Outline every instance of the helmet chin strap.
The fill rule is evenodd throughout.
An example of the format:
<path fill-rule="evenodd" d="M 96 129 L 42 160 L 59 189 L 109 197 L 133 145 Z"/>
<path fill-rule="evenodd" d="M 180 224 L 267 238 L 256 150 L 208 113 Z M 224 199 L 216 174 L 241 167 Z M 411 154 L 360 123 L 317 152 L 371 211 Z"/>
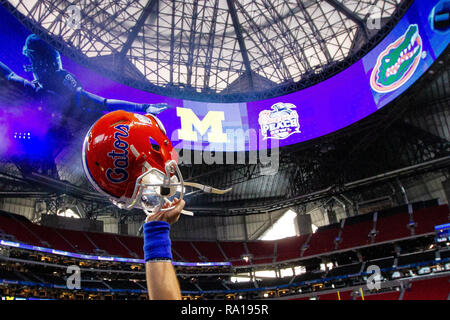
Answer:
<path fill-rule="evenodd" d="M 181 212 L 183 214 L 191 216 L 194 216 L 194 213 L 190 211 L 186 210 L 183 209 Z M 168 203 L 172 203 L 166 198 L 164 198 L 165 202 Z M 151 214 L 153 214 L 152 212 Z"/>
<path fill-rule="evenodd" d="M 210 186 L 204 185 L 198 183 L 190 182 L 184 182 L 184 185 L 187 186 L 193 187 L 201 190 L 205 192 L 206 193 L 220 194 L 224 194 L 232 190 L 232 188 L 224 189 L 218 189 Z"/>

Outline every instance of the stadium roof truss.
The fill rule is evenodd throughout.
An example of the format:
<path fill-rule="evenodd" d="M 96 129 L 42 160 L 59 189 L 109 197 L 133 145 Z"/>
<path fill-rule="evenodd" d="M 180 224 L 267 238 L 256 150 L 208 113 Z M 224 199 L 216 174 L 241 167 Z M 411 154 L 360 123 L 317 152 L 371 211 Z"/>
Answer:
<path fill-rule="evenodd" d="M 287 93 L 319 81 L 351 64 L 383 37 L 409 5 L 411 1 L 371 1 L 335 0 L 313 1 L 246 1 L 230 0 L 193 2 L 171 1 L 78 0 L 83 19 L 78 30 L 67 27 L 69 1 L 0 0 L 3 5 L 33 31 L 44 37 L 70 58 L 94 68 L 111 68 L 103 73 L 129 85 L 157 93 L 195 97 L 198 90 L 203 92 L 204 99 L 214 97 L 215 101 L 260 97 L 242 91 L 232 97 L 232 90 L 249 90 L 266 84 L 266 95 Z M 201 215 L 241 215 L 278 210 L 342 194 L 348 195 L 368 182 L 377 183 L 373 177 L 391 172 L 384 182 L 442 170 L 449 177 L 450 140 L 448 119 L 449 105 L 449 54 L 448 49 L 440 61 L 403 95 L 393 103 L 365 119 L 337 133 L 280 150 L 280 167 L 276 175 L 265 175 L 261 164 L 192 166 L 183 165 L 182 170 L 186 179 L 220 187 L 233 186 L 233 193 L 214 198 L 196 193 L 190 194 L 190 204 Z M 60 156 L 62 165 L 46 170 L 54 173 L 47 176 L 36 174 L 37 170 L 18 163 L 0 163 L 0 198 L 17 197 L 38 197 L 57 206 L 61 194 L 77 198 L 87 215 L 120 214 L 109 206 L 109 202 L 92 190 L 77 165 L 78 153 L 68 147 Z M 369 24 L 374 4 L 382 14 L 380 29 L 374 30 Z"/>
<path fill-rule="evenodd" d="M 343 69 L 367 52 L 389 31 L 409 6 L 410 0 L 258 0 L 251 1 L 233 0 L 189 1 L 137 0 L 80 0 L 75 2 L 63 0 L 0 0 L 2 4 L 28 27 L 51 42 L 66 55 L 107 74 L 120 82 L 156 93 L 197 99 L 234 100 L 248 100 L 287 93 L 320 81 Z M 255 92 L 255 87 L 264 89 L 265 95 Z"/>
<path fill-rule="evenodd" d="M 450 129 L 448 120 L 449 108 L 450 50 L 446 51 L 426 74 L 393 103 L 372 115 L 349 127 L 332 134 L 296 145 L 280 149 L 279 158 L 279 167 L 276 174 L 267 174 L 262 163 L 227 165 L 182 165 L 181 169 L 185 179 L 219 187 L 233 187 L 233 191 L 225 195 L 212 197 L 188 190 L 190 207 L 200 215 L 243 215 L 269 212 L 282 209 L 300 207 L 310 203 L 326 201 L 335 196 L 357 199 L 369 189 L 373 191 L 372 199 L 390 192 L 389 185 L 402 181 L 420 181 L 428 173 L 442 174 L 450 179 Z M 79 154 L 71 147 L 61 154 L 62 160 L 58 168 L 46 168 L 55 174 L 43 174 L 38 162 L 35 169 L 19 162 L 0 162 L 0 198 L 34 198 L 57 203 L 61 194 L 78 199 L 87 215 L 120 215 L 105 198 L 96 193 L 84 177 L 77 164 Z M 142 212 L 134 211 L 131 215 L 142 216 Z"/>

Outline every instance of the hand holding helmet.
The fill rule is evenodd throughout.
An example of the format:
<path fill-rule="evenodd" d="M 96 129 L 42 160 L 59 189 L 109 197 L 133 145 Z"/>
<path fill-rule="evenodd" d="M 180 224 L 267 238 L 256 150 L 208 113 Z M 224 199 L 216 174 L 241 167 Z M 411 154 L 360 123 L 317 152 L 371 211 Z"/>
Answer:
<path fill-rule="evenodd" d="M 135 208 L 143 209 L 149 215 L 155 214 L 155 208 L 159 207 L 158 212 L 168 212 L 174 209 L 177 203 L 184 203 L 183 198 L 185 186 L 197 188 L 209 193 L 224 194 L 232 189 L 221 190 L 191 182 L 184 182 L 181 172 L 178 166 L 178 155 L 166 134 L 165 128 L 158 118 L 150 114 L 144 115 L 118 110 L 105 115 L 95 122 L 86 135 L 83 147 L 83 167 L 87 178 L 97 191 L 106 196 L 116 205 L 120 208 L 128 210 Z M 169 201 L 179 192 L 179 197 L 176 202 Z M 182 213 L 192 215 L 192 212 L 184 211 Z"/>
<path fill-rule="evenodd" d="M 167 211 L 160 211 L 160 207 L 156 207 L 153 212 L 153 214 L 147 216 L 145 222 L 156 221 L 164 221 L 170 224 L 177 222 L 181 214 L 184 210 L 185 201 L 174 198 L 173 202 L 168 202 L 161 207 L 164 209 L 170 208 L 174 208 Z"/>

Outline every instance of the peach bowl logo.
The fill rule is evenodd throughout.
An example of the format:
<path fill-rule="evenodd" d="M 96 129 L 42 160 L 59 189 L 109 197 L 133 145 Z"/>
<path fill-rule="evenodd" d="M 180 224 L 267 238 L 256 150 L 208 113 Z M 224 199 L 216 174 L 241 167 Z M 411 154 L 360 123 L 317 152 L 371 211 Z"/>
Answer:
<path fill-rule="evenodd" d="M 288 103 L 277 103 L 271 106 L 271 110 L 264 110 L 259 113 L 258 121 L 260 125 L 262 135 L 264 140 L 269 139 L 284 139 L 296 133 L 301 133 L 300 129 L 299 118 L 298 114 L 294 109 L 297 107 L 295 105 Z"/>
<path fill-rule="evenodd" d="M 414 24 L 415 25 L 410 25 L 404 35 L 388 46 L 378 57 L 376 65 L 373 70 L 370 79 L 370 83 L 373 90 L 380 93 L 385 93 L 393 91 L 399 88 L 410 79 L 419 65 L 422 55 L 423 43 L 419 31 L 418 25 Z"/>

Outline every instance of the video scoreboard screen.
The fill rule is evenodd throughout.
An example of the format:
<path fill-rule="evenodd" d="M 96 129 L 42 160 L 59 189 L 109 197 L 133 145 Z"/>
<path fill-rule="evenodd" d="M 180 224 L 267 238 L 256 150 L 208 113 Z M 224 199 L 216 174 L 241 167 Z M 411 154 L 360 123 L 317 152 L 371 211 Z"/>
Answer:
<path fill-rule="evenodd" d="M 285 95 L 263 100 L 226 103 L 193 101 L 159 95 L 123 85 L 74 61 L 69 57 L 60 54 L 64 77 L 54 73 L 51 78 L 56 89 L 49 89 L 44 84 L 40 90 L 35 90 L 32 84 L 38 81 L 32 73 L 25 71 L 24 66 L 30 64 L 29 58 L 23 54 L 28 39 L 33 39 L 32 33 L 5 9 L 0 6 L 0 42 L 0 126 L 2 135 L 0 147 L 0 157 L 16 157 L 35 158 L 39 161 L 62 147 L 76 143 L 81 153 L 81 138 L 102 114 L 105 99 L 126 101 L 122 108 L 127 109 L 126 105 L 132 105 L 131 111 L 143 104 L 167 104 L 170 108 L 158 115 L 175 147 L 179 149 L 212 152 L 237 152 L 276 148 L 295 144 L 329 134 L 355 123 L 381 109 L 403 93 L 426 72 L 450 44 L 450 31 L 448 13 L 445 5 L 449 0 L 417 0 L 412 3 L 407 12 L 386 37 L 366 55 L 349 67 L 332 77 L 311 87 Z M 81 90 L 86 93 L 82 100 L 76 93 Z M 35 118 L 40 121 L 22 121 Z M 10 71 L 14 72 L 14 77 L 8 75 Z M 47 56 L 41 53 L 40 60 Z"/>
<path fill-rule="evenodd" d="M 436 238 L 437 242 L 445 242 L 450 241 L 450 223 L 446 223 L 448 224 L 439 225 L 435 226 L 435 231 L 437 235 Z"/>

